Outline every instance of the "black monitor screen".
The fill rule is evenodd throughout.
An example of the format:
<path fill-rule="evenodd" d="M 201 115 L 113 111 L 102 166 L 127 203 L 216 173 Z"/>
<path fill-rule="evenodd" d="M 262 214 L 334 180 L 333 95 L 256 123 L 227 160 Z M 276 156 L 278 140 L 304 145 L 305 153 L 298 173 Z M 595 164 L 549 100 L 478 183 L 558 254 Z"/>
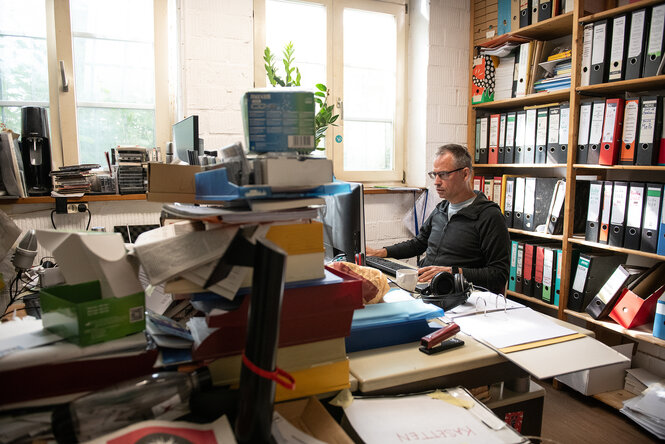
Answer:
<path fill-rule="evenodd" d="M 173 140 L 178 158 L 182 161 L 192 164 L 189 156 L 188 151 L 195 151 L 196 160 L 195 165 L 198 161 L 199 149 L 199 133 L 198 116 L 194 115 L 176 123 L 172 126 L 173 136 Z"/>
<path fill-rule="evenodd" d="M 319 219 L 323 222 L 325 254 L 326 261 L 330 261 L 339 254 L 346 254 L 346 261 L 353 262 L 355 254 L 365 252 L 365 230 L 363 185 L 356 183 L 350 183 L 351 189 L 350 193 L 339 194 L 325 197 L 326 205 L 319 210 Z"/>

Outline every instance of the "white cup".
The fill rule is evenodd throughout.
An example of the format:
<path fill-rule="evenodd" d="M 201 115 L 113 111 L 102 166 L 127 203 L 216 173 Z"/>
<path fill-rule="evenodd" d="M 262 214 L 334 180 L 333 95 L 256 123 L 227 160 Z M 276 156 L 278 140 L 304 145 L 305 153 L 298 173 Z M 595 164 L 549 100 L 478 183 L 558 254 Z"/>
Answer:
<path fill-rule="evenodd" d="M 417 269 L 401 269 L 396 271 L 396 281 L 397 285 L 410 292 L 414 292 L 418 281 L 418 273 Z"/>

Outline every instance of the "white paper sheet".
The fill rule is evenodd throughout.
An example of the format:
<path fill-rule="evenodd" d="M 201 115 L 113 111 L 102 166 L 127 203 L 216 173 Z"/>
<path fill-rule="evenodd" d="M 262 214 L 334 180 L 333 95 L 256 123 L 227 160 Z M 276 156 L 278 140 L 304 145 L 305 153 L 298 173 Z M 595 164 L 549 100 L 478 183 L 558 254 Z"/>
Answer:
<path fill-rule="evenodd" d="M 453 320 L 460 316 L 466 316 L 478 313 L 482 314 L 496 311 L 500 311 L 524 307 L 523 304 L 516 302 L 490 292 L 475 291 L 471 293 L 470 297 L 465 303 L 454 308 L 446 312 L 444 317 Z"/>
<path fill-rule="evenodd" d="M 526 440 L 504 425 L 500 430 L 494 430 L 484 422 L 487 414 L 493 414 L 476 401 L 470 410 L 439 399 L 435 399 L 426 395 L 415 396 L 357 399 L 345 410 L 345 414 L 352 426 L 364 442 L 385 444 L 418 441 L 426 441 L 430 443 L 470 444 L 475 443 L 491 444 L 496 443 L 522 443 Z M 477 414 L 473 414 L 473 409 L 482 409 Z M 469 394 L 469 399 L 473 399 Z"/>
<path fill-rule="evenodd" d="M 502 311 L 497 311 L 485 314 L 479 314 L 471 316 L 458 317 L 454 320 L 460 327 L 463 332 L 479 340 L 485 341 L 493 347 L 499 349 L 511 346 L 559 337 L 574 334 L 575 331 L 559 325 L 551 321 L 547 317 L 529 308 L 525 307 Z"/>

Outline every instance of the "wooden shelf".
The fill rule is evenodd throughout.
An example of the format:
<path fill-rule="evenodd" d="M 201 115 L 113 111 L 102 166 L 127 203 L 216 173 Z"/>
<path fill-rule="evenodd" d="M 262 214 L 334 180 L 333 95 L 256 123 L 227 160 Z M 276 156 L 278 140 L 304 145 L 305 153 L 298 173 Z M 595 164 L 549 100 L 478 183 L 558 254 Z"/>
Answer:
<path fill-rule="evenodd" d="M 562 235 L 555 235 L 546 233 L 542 233 L 533 231 L 528 231 L 511 228 L 507 228 L 510 233 L 519 234 L 535 237 L 560 241 L 564 240 Z"/>
<path fill-rule="evenodd" d="M 601 326 L 606 329 L 611 330 L 629 337 L 650 343 L 660 346 L 665 347 L 665 340 L 654 337 L 652 331 L 652 324 L 646 324 L 633 329 L 627 329 L 611 320 L 597 320 L 593 318 L 585 312 L 580 313 L 566 308 L 564 311 L 567 315 L 582 319 L 590 323 Z"/>
<path fill-rule="evenodd" d="M 618 410 L 623 409 L 623 402 L 636 396 L 638 396 L 628 391 L 623 389 L 614 391 L 601 393 L 593 395 L 594 398 Z"/>
<path fill-rule="evenodd" d="M 665 74 L 657 76 L 635 79 L 593 85 L 581 86 L 577 87 L 576 91 L 583 95 L 587 94 L 594 96 L 611 93 L 622 93 L 628 91 L 630 92 L 645 91 L 665 88 Z"/>
<path fill-rule="evenodd" d="M 658 171 L 665 171 L 665 166 L 650 166 L 628 165 L 617 165 L 607 166 L 603 165 L 583 164 L 574 164 L 573 168 L 580 170 L 617 170 Z"/>
<path fill-rule="evenodd" d="M 128 195 L 85 195 L 82 197 L 71 197 L 67 198 L 68 202 L 76 203 L 77 202 L 90 202 L 113 201 L 133 201 L 146 200 L 146 194 L 130 194 Z M 30 204 L 51 203 L 55 203 L 55 198 L 48 196 L 41 197 L 14 198 L 8 197 L 0 200 L 0 204 Z"/>
<path fill-rule="evenodd" d="M 566 101 L 568 101 L 570 94 L 570 89 L 565 89 L 552 92 L 542 92 L 520 97 L 490 102 L 481 103 L 472 105 L 473 108 L 480 110 L 484 110 L 516 108 L 532 105 L 538 105 Z"/>
<path fill-rule="evenodd" d="M 507 34 L 511 35 L 527 37 L 532 39 L 547 40 L 551 40 L 571 33 L 573 21 L 573 13 L 570 12 L 527 26 L 518 29 Z M 494 38 L 485 40 L 475 45 L 476 46 L 482 46 L 495 39 L 498 37 L 492 37 Z"/>
<path fill-rule="evenodd" d="M 607 18 L 611 17 L 645 7 L 657 4 L 662 3 L 662 0 L 643 0 L 637 2 L 622 6 L 603 11 L 598 13 L 593 14 L 584 16 L 579 18 L 579 23 L 588 23 Z"/>
<path fill-rule="evenodd" d="M 526 168 L 530 169 L 535 168 L 543 169 L 552 168 L 566 168 L 567 164 L 474 164 L 473 167 L 474 169 L 481 168 L 502 168 L 500 169 L 509 168 Z"/>
<path fill-rule="evenodd" d="M 660 255 L 653 253 L 645 252 L 626 248 L 607 245 L 594 242 L 587 241 L 582 237 L 573 237 L 568 239 L 569 242 L 573 243 L 587 246 L 599 249 L 641 256 L 658 260 L 665 260 L 665 256 Z"/>
<path fill-rule="evenodd" d="M 543 301 L 543 300 L 528 296 L 512 291 L 506 289 L 506 295 L 514 297 L 525 301 L 546 307 L 550 308 L 557 311 L 557 306 L 548 303 Z"/>

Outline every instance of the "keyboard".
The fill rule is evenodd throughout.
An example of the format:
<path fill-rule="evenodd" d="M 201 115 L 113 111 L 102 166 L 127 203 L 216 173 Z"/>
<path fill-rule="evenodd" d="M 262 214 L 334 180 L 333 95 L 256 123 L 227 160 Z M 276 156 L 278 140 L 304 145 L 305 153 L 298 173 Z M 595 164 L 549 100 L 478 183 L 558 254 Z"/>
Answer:
<path fill-rule="evenodd" d="M 372 267 L 392 276 L 396 276 L 396 271 L 401 269 L 410 268 L 414 268 L 414 267 L 407 265 L 395 262 L 388 259 L 378 257 L 370 256 L 365 257 L 366 266 Z"/>

